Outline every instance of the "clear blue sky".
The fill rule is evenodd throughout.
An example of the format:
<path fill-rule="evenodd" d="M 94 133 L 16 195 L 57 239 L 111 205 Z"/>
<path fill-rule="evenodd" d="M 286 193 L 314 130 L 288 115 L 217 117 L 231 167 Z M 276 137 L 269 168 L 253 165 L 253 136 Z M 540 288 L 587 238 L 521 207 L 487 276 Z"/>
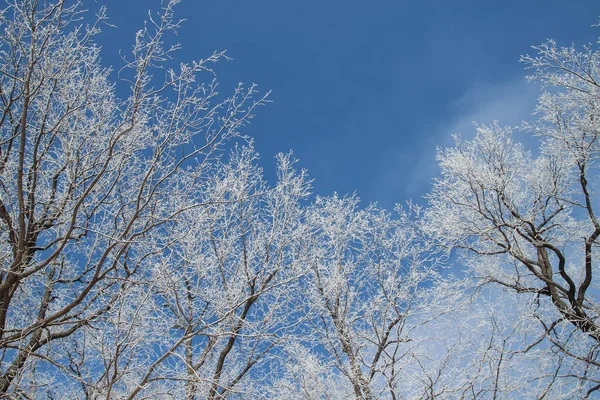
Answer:
<path fill-rule="evenodd" d="M 364 201 L 376 201 L 388 208 L 412 198 L 417 199 L 427 192 L 432 179 L 438 171 L 435 159 L 436 146 L 451 145 L 451 133 L 473 134 L 472 120 L 484 123 L 497 119 L 503 124 L 515 124 L 530 116 L 538 93 L 536 87 L 525 83 L 523 65 L 518 62 L 520 54 L 531 53 L 530 46 L 551 37 L 564 46 L 573 43 L 579 46 L 596 40 L 600 35 L 600 28 L 590 26 L 598 22 L 600 2 L 592 0 L 412 1 L 305 0 L 301 1 L 263 0 L 183 0 L 177 9 L 178 17 L 186 19 L 177 39 L 184 47 L 178 56 L 183 62 L 205 57 L 214 51 L 226 49 L 233 61 L 217 65 L 216 70 L 225 92 L 237 82 L 257 83 L 263 91 L 272 90 L 273 103 L 261 109 L 245 133 L 253 137 L 268 174 L 272 172 L 274 153 L 292 150 L 314 180 L 314 192 L 320 194 L 357 192 Z M 101 42 L 105 63 L 118 65 L 116 54 L 119 49 L 130 51 L 134 32 L 141 27 L 148 9 L 158 10 L 160 0 L 98 0 L 89 7 L 106 4 L 113 28 L 106 28 Z"/>

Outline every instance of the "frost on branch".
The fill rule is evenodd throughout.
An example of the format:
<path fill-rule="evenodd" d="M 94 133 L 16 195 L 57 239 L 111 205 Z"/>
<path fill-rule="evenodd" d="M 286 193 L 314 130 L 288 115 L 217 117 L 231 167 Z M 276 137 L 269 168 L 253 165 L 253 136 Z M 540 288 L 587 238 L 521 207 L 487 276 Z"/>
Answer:
<path fill-rule="evenodd" d="M 539 101 L 536 120 L 522 127 L 539 138 L 539 149 L 530 152 L 515 140 L 513 131 L 500 125 L 478 126 L 476 137 L 437 154 L 442 171 L 424 207 L 398 207 L 394 213 L 361 202 L 357 196 L 310 196 L 310 181 L 290 154 L 276 156 L 277 174 L 270 184 L 264 178 L 257 151 L 241 131 L 266 98 L 258 96 L 255 86 L 238 85 L 228 97 L 222 96 L 212 67 L 227 55 L 218 51 L 207 58 L 177 65 L 174 61 L 180 46 L 169 39 L 181 24 L 173 17 L 177 0 L 166 1 L 160 13 L 151 13 L 118 71 L 103 68 L 94 39 L 106 17 L 102 8 L 94 23 L 87 26 L 78 2 L 10 1 L 0 16 L 0 398 L 208 398 L 368 399 L 383 398 L 567 398 L 595 396 L 600 386 L 598 347 L 600 343 L 597 268 L 598 235 L 598 54 L 592 47 L 581 53 L 549 42 L 537 48 L 538 56 L 522 58 L 533 70 L 532 78 L 548 88 Z M 469 268 L 462 280 L 438 267 L 457 264 Z"/>
<path fill-rule="evenodd" d="M 598 123 L 600 95 L 598 62 L 600 53 L 591 47 L 579 52 L 572 48 L 559 48 L 552 40 L 536 48 L 538 56 L 525 56 L 521 59 L 534 71 L 529 79 L 542 83 L 545 90 L 539 98 L 535 121 L 523 124 L 522 129 L 539 138 L 539 148 L 534 156 L 514 140 L 512 131 L 495 123 L 490 126 L 477 126 L 477 136 L 471 141 L 461 141 L 458 137 L 454 147 L 439 151 L 438 158 L 442 172 L 429 197 L 430 209 L 426 211 L 423 228 L 439 246 L 462 249 L 462 261 L 482 283 L 499 284 L 505 291 L 527 302 L 534 301 L 546 311 L 534 314 L 532 323 L 541 324 L 546 335 L 536 343 L 556 349 L 565 357 L 582 363 L 587 367 L 572 373 L 581 378 L 582 392 L 588 396 L 599 388 L 597 347 L 600 343 L 600 296 L 597 276 L 599 224 L 597 216 L 599 206 L 598 189 L 598 137 L 600 130 Z"/>
<path fill-rule="evenodd" d="M 206 200 L 202 189 L 224 142 L 239 135 L 239 129 L 250 120 L 254 109 L 265 102 L 264 98 L 253 99 L 256 89 L 240 87 L 228 98 L 217 97 L 215 79 L 204 85 L 201 76 L 222 54 L 185 65 L 164 75 L 160 66 L 177 48 L 166 45 L 167 34 L 177 26 L 172 14 L 173 0 L 139 33 L 133 50 L 120 74 L 129 82 L 130 94 L 122 100 L 115 95 L 115 84 L 110 81 L 111 72 L 102 66 L 93 38 L 105 17 L 102 9 L 94 26 L 82 26 L 79 4 L 13 1 L 3 11 L 0 23 L 0 99 L 2 107 L 0 153 L 0 207 L 2 264 L 0 274 L 0 393 L 43 393 L 53 382 L 74 379 L 88 396 L 101 391 L 110 397 L 113 389 L 134 386 L 145 376 L 136 370 L 134 377 L 121 381 L 118 356 L 143 338 L 144 325 L 122 325 L 148 314 L 153 308 L 145 303 L 137 309 L 130 309 L 145 294 L 143 277 L 149 277 L 148 267 L 158 262 L 155 258 L 166 253 L 183 213 L 201 208 Z M 87 360 L 99 354 L 108 356 L 108 342 L 114 341 L 114 364 L 97 377 L 98 366 L 86 367 Z M 61 393 L 50 389 L 46 394 L 61 397 Z M 112 327 L 101 333 L 106 323 Z M 136 358 L 130 360 L 135 370 Z M 42 369 L 41 375 L 30 373 Z M 63 347 L 68 339 L 72 345 Z"/>

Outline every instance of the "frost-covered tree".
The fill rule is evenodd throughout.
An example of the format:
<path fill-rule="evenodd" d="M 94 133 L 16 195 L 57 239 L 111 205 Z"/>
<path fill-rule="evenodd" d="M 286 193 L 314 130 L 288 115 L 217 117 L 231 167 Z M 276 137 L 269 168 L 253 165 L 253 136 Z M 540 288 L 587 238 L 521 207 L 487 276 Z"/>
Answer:
<path fill-rule="evenodd" d="M 512 130 L 495 123 L 489 126 L 477 126 L 476 138 L 466 141 L 457 136 L 455 146 L 437 153 L 442 173 L 428 197 L 430 207 L 426 212 L 423 224 L 425 230 L 441 247 L 462 249 L 462 261 L 481 282 L 501 285 L 507 294 L 520 297 L 524 303 L 539 307 L 539 311 L 522 316 L 542 325 L 544 334 L 532 339 L 532 343 L 547 346 L 581 362 L 584 367 L 571 371 L 584 381 L 582 393 L 588 396 L 600 388 L 598 348 L 600 344 L 600 298 L 598 274 L 598 240 L 600 229 L 597 213 L 600 205 L 598 172 L 600 124 L 600 52 L 591 47 L 580 53 L 573 48 L 559 48 L 553 41 L 534 48 L 539 52 L 537 56 L 526 56 L 521 59 L 534 71 L 530 79 L 541 83 L 545 89 L 540 97 L 536 112 L 538 119 L 521 127 L 539 139 L 539 148 L 530 151 L 515 140 Z M 563 373 L 557 370 L 557 380 Z"/>
<path fill-rule="evenodd" d="M 264 183 L 261 170 L 256 166 L 256 154 L 250 146 L 232 151 L 228 163 L 216 165 L 213 176 L 204 183 L 202 206 L 182 211 L 179 222 L 165 233 L 164 245 L 144 252 L 146 258 L 128 280 L 127 289 L 104 316 L 91 323 L 53 350 L 53 358 L 72 369 L 71 375 L 57 374 L 58 380 L 79 382 L 81 386 L 62 393 L 63 397 L 81 397 L 81 387 L 86 397 L 131 398 L 155 398 L 168 395 L 188 399 L 237 397 L 242 398 L 257 397 L 268 383 L 273 365 L 278 363 L 279 351 L 293 329 L 298 277 L 303 274 L 298 262 L 297 241 L 303 231 L 299 227 L 302 211 L 299 203 L 307 194 L 308 184 L 303 174 L 295 172 L 289 157 L 278 156 L 278 184 L 271 188 Z"/>
<path fill-rule="evenodd" d="M 171 234 L 184 214 L 204 206 L 203 185 L 222 144 L 239 133 L 239 129 L 252 117 L 252 110 L 265 99 L 252 100 L 255 90 L 238 87 L 229 98 L 217 98 L 217 85 L 208 66 L 225 56 L 217 52 L 208 58 L 165 70 L 161 68 L 178 48 L 165 42 L 165 35 L 179 27 L 172 14 L 176 1 L 171 1 L 138 32 L 132 52 L 127 56 L 117 84 L 111 81 L 111 70 L 102 67 L 93 39 L 105 17 L 102 9 L 95 23 L 84 26 L 78 2 L 10 1 L 0 15 L 0 255 L 0 394 L 32 393 L 51 384 L 56 369 L 71 377 L 83 373 L 77 364 L 64 363 L 54 350 L 67 338 L 79 336 L 82 328 L 96 333 L 92 342 L 103 351 L 106 344 L 94 324 L 111 314 L 124 321 L 150 311 L 125 307 L 146 292 L 136 283 L 142 280 L 141 267 L 170 246 Z M 145 327 L 132 325 L 123 332 L 119 323 L 111 340 L 116 342 L 115 355 L 124 336 L 134 337 Z M 61 356 L 87 351 L 88 336 L 83 336 L 76 347 L 65 349 Z M 105 383 L 118 377 L 116 367 L 106 365 Z M 116 96 L 116 86 L 129 93 L 122 97 Z"/>
<path fill-rule="evenodd" d="M 298 302 L 305 305 L 297 308 L 302 315 L 297 334 L 297 343 L 287 351 L 287 361 L 281 369 L 286 372 L 278 386 L 278 396 L 291 397 L 292 392 L 303 398 L 344 398 L 351 397 L 359 399 L 400 398 L 421 384 L 413 382 L 417 379 L 409 366 L 413 364 L 415 349 L 424 342 L 425 336 L 415 334 L 429 320 L 425 315 L 432 290 L 439 278 L 435 270 L 438 262 L 419 239 L 408 214 L 400 210 L 397 216 L 372 205 L 363 208 L 356 196 L 342 197 L 319 197 L 306 210 L 304 220 L 305 232 L 302 244 L 303 262 L 306 273 L 301 280 Z M 311 385 L 305 383 L 313 375 L 323 376 Z M 305 367 L 301 374 L 297 366 L 299 358 Z"/>
<path fill-rule="evenodd" d="M 227 99 L 219 95 L 211 65 L 226 56 L 222 52 L 188 64 L 174 65 L 178 45 L 168 45 L 168 36 L 180 26 L 172 12 L 178 0 L 166 1 L 159 14 L 151 14 L 118 74 L 103 67 L 94 38 L 106 17 L 102 9 L 94 21 L 85 18 L 78 2 L 13 0 L 0 12 L 0 398 L 203 398 L 364 399 L 387 398 L 571 398 L 597 395 L 600 384 L 600 295 L 596 268 L 600 223 L 598 219 L 598 51 L 561 49 L 551 42 L 537 48 L 539 56 L 524 58 L 548 91 L 539 98 L 538 120 L 523 127 L 538 136 L 541 145 L 532 153 L 514 140 L 510 128 L 478 125 L 476 138 L 439 153 L 442 174 L 429 197 L 429 207 L 387 212 L 374 205 L 362 205 L 356 196 L 309 197 L 310 182 L 289 156 L 277 155 L 277 177 L 267 184 L 251 141 L 240 137 L 240 130 L 267 99 L 239 85 Z M 460 249 L 462 263 L 471 269 L 476 285 L 439 273 L 438 267 L 449 259 L 445 249 Z"/>

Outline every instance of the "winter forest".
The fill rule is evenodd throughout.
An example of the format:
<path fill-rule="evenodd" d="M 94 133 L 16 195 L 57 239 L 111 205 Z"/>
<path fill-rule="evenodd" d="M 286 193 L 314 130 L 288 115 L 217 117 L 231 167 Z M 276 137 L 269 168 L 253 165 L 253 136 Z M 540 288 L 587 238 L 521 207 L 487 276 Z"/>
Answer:
<path fill-rule="evenodd" d="M 275 179 L 266 179 L 261 158 L 244 129 L 270 100 L 268 91 L 240 83 L 231 93 L 222 92 L 212 67 L 229 56 L 220 51 L 195 60 L 178 59 L 176 0 L 165 1 L 161 9 L 152 11 L 116 71 L 103 63 L 97 41 L 107 14 L 90 15 L 75 1 L 12 0 L 3 5 L 0 20 L 0 399 L 569 399 L 600 398 L 600 287 L 599 270 L 600 52 L 595 44 L 582 48 L 560 46 L 549 39 L 521 58 L 529 80 L 541 87 L 535 114 L 520 126 L 476 125 L 472 140 L 456 136 L 453 146 L 438 149 L 439 173 L 423 203 L 400 200 L 393 211 L 360 200 L 358 195 L 312 193 L 312 179 L 291 153 L 276 155 Z M 514 138 L 517 131 L 527 133 L 526 144 Z"/>

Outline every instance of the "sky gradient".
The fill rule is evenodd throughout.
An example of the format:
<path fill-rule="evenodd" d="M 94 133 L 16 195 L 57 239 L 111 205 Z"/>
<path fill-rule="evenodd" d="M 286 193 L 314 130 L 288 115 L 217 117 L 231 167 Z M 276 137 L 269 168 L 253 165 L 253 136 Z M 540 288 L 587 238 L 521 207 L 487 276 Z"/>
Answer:
<path fill-rule="evenodd" d="M 274 153 L 292 151 L 314 180 L 314 193 L 321 195 L 356 192 L 366 202 L 376 201 L 388 209 L 411 198 L 418 201 L 429 190 L 431 181 L 439 171 L 435 160 L 436 146 L 452 145 L 451 133 L 473 136 L 472 121 L 488 123 L 494 120 L 512 125 L 530 117 L 539 91 L 536 86 L 526 83 L 524 66 L 518 62 L 520 54 L 532 53 L 531 46 L 552 38 L 560 44 L 581 46 L 600 37 L 600 28 L 591 26 L 599 21 L 600 1 L 509 0 L 498 2 L 470 1 L 321 1 L 231 0 L 211 1 L 183 0 L 176 10 L 179 18 L 186 19 L 176 39 L 184 47 L 177 57 L 181 62 L 207 57 L 215 50 L 226 50 L 233 61 L 220 63 L 215 68 L 225 94 L 238 82 L 257 83 L 262 91 L 272 90 L 272 104 L 260 109 L 256 118 L 243 132 L 254 138 L 267 176 L 273 176 Z M 119 66 L 118 51 L 130 51 L 136 30 L 141 27 L 149 9 L 159 10 L 160 0 L 99 0 L 88 7 L 93 10 L 101 4 L 106 5 L 113 28 L 106 27 L 99 42 L 103 47 L 103 59 L 107 65 Z"/>

